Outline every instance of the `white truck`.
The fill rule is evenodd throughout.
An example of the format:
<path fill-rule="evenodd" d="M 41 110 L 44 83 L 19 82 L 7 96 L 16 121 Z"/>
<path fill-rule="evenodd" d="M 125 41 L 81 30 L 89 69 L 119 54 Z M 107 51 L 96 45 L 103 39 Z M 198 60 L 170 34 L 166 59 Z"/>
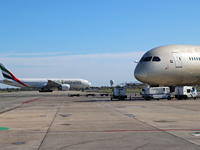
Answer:
<path fill-rule="evenodd" d="M 126 91 L 124 87 L 114 87 L 112 91 L 111 98 L 112 101 L 114 99 L 123 100 L 127 98 Z"/>
<path fill-rule="evenodd" d="M 196 87 L 192 86 L 178 86 L 176 87 L 175 88 L 175 98 L 180 100 L 189 98 L 193 98 L 196 99 L 198 95 L 197 92 Z"/>
<path fill-rule="evenodd" d="M 159 100 L 160 99 L 166 99 L 171 100 L 171 96 L 169 87 L 147 87 L 149 86 L 143 88 L 141 93 L 142 97 L 146 100 L 155 99 Z"/>

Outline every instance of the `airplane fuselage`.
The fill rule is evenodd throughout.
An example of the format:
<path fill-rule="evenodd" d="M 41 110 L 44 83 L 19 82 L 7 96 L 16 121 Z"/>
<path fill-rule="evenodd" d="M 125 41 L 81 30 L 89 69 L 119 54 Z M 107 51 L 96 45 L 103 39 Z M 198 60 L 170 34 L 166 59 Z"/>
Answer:
<path fill-rule="evenodd" d="M 135 69 L 134 74 L 135 78 L 140 81 L 147 84 L 152 85 L 176 86 L 181 85 L 200 85 L 200 46 L 196 45 L 165 45 L 167 46 L 163 46 L 152 49 L 146 52 L 141 59 L 137 65 Z"/>
<path fill-rule="evenodd" d="M 18 87 L 23 87 L 38 88 L 42 88 L 47 85 L 48 81 L 49 80 L 50 80 L 59 84 L 66 84 L 70 85 L 70 88 L 85 88 L 90 86 L 92 84 L 86 80 L 82 79 L 72 79 L 68 78 L 70 79 L 64 78 L 49 78 L 45 79 L 41 78 L 42 79 L 38 78 L 32 78 L 34 79 L 29 78 L 27 79 L 23 78 L 19 78 L 19 80 L 24 84 L 21 84 L 15 81 L 11 80 L 1 80 L 0 83 L 2 83 Z"/>

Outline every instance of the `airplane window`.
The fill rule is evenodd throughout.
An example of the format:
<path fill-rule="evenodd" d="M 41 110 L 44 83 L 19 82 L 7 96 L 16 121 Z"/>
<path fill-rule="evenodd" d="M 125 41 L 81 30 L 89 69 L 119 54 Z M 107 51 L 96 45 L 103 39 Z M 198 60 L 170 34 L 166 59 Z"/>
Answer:
<path fill-rule="evenodd" d="M 159 57 L 155 56 L 154 56 L 152 60 L 153 61 L 157 61 L 157 62 L 161 60 Z"/>
<path fill-rule="evenodd" d="M 152 56 L 148 57 L 146 57 L 142 60 L 144 61 L 142 62 L 151 61 L 152 57 Z"/>

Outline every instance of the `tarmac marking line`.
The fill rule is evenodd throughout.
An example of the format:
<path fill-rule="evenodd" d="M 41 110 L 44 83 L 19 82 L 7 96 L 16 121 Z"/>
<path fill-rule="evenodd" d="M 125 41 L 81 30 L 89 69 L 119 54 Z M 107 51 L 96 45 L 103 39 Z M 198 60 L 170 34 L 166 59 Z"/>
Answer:
<path fill-rule="evenodd" d="M 34 101 L 41 99 L 42 98 L 38 98 L 31 100 L 21 103 L 24 104 Z"/>
<path fill-rule="evenodd" d="M 57 111 L 54 116 L 49 127 L 48 128 L 45 134 L 43 139 L 42 140 L 40 146 L 39 144 L 38 150 L 40 150 L 40 149 L 42 146 L 47 136 L 47 135 L 50 131 L 50 129 L 59 111 L 65 99 L 66 98 L 63 98 L 58 109 L 57 110 Z"/>
<path fill-rule="evenodd" d="M 85 133 L 96 132 L 100 133 L 98 132 L 106 133 L 107 131 L 107 133 L 111 132 L 109 133 L 120 132 L 154 132 L 169 131 L 200 131 L 200 129 L 157 129 L 155 130 L 112 130 L 96 131 L 47 131 L 50 133 Z M 21 133 L 17 132 L 19 133 L 0 133 L 0 135 L 3 134 L 39 134 L 37 133 L 43 134 L 48 132 L 27 132 Z"/>

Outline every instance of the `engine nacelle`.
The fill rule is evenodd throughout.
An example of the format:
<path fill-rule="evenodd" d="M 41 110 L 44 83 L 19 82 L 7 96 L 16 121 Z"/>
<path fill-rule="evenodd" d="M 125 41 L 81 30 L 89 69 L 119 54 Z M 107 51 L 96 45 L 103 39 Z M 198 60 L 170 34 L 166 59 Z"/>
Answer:
<path fill-rule="evenodd" d="M 70 85 L 68 84 L 61 84 L 58 88 L 59 90 L 66 91 L 70 89 Z"/>

